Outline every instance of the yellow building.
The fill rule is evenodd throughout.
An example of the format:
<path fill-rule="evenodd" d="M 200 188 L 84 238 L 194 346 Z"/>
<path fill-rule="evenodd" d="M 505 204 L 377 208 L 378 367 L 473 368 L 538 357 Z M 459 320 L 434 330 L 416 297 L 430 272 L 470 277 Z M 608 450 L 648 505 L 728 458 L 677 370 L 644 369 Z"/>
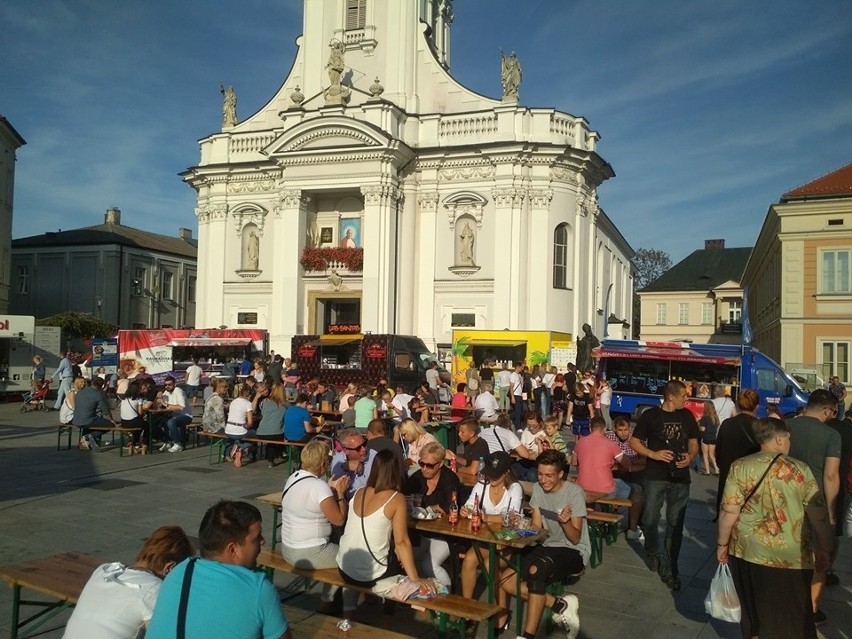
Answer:
<path fill-rule="evenodd" d="M 725 248 L 723 239 L 706 240 L 704 249 L 695 251 L 638 292 L 641 302 L 640 339 L 647 341 L 689 341 L 699 343 L 741 343 L 742 326 L 741 321 L 742 299 L 741 277 L 751 248 Z"/>
<path fill-rule="evenodd" d="M 852 201 L 852 163 L 838 170 L 783 195 L 780 202 L 770 207 L 745 271 L 743 283 L 749 289 L 748 298 L 754 339 L 753 344 L 794 374 L 814 372 L 824 379 L 837 374 L 846 385 L 850 382 L 849 361 L 852 338 Z"/>

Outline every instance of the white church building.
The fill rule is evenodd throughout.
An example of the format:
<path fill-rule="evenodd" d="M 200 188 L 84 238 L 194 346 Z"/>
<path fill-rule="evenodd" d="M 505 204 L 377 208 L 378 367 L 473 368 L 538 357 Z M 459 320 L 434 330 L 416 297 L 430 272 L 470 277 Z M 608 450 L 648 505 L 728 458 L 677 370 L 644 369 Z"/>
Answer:
<path fill-rule="evenodd" d="M 518 103 L 519 70 L 515 56 L 503 57 L 503 97 L 490 99 L 461 85 L 449 74 L 452 0 L 304 0 L 304 28 L 290 74 L 267 105 L 243 121 L 236 120 L 234 91 L 224 88 L 223 129 L 201 141 L 201 162 L 181 175 L 197 192 L 199 234 L 196 326 L 267 328 L 275 352 L 288 352 L 292 335 L 356 332 L 413 334 L 433 347 L 450 343 L 453 326 L 494 330 L 549 330 L 579 335 L 585 322 L 601 337 L 608 319 L 612 336 L 625 336 L 632 321 L 632 249 L 597 203 L 597 187 L 615 173 L 596 151 L 599 136 L 584 119 L 550 108 L 525 107 Z"/>

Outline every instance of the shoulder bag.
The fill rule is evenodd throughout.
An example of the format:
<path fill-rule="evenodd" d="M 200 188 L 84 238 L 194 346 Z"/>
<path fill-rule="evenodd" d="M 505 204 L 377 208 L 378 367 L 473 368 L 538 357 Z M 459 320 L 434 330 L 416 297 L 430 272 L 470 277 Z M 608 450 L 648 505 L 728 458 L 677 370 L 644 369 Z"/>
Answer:
<path fill-rule="evenodd" d="M 761 477 L 757 483 L 752 489 L 746 497 L 741 508 L 742 510 L 745 506 L 751 498 L 762 483 L 771 468 L 774 464 L 777 459 L 782 455 L 779 452 L 772 460 L 769 464 Z"/>
<path fill-rule="evenodd" d="M 176 639 L 186 639 L 186 620 L 190 587 L 194 568 L 197 558 L 191 558 L 186 568 L 182 585 L 181 593 L 177 618 L 177 626 Z"/>

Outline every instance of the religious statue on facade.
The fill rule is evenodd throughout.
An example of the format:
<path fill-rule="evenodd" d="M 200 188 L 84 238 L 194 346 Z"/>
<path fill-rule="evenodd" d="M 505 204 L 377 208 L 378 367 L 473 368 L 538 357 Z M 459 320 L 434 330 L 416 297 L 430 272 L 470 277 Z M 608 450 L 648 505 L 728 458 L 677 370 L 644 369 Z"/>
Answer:
<path fill-rule="evenodd" d="M 326 67 L 329 77 L 330 85 L 325 92 L 325 100 L 327 104 L 341 104 L 349 96 L 349 89 L 341 83 L 343 73 L 345 69 L 344 55 L 345 49 L 343 43 L 334 38 L 329 45 L 331 49 Z"/>
<path fill-rule="evenodd" d="M 459 237 L 461 241 L 459 253 L 459 263 L 462 265 L 471 266 L 475 265 L 474 254 L 474 248 L 475 234 L 469 222 L 465 222 L 465 225 Z"/>
<path fill-rule="evenodd" d="M 577 345 L 576 366 L 579 373 L 584 373 L 592 370 L 593 363 L 592 350 L 600 345 L 600 341 L 592 332 L 590 325 L 586 323 L 582 328 L 584 336 L 577 341 Z"/>
<path fill-rule="evenodd" d="M 518 90 L 522 79 L 522 72 L 520 63 L 514 51 L 508 56 L 501 50 L 501 58 L 502 62 L 501 79 L 503 90 L 502 100 L 505 102 L 517 102 L 519 98 Z"/>
<path fill-rule="evenodd" d="M 220 82 L 220 92 L 223 96 L 223 128 L 228 127 L 234 127 L 237 123 L 237 112 L 236 114 L 237 97 L 233 87 L 226 87 Z"/>
<path fill-rule="evenodd" d="M 255 231 L 250 231 L 247 241 L 245 254 L 244 267 L 247 270 L 253 270 L 255 271 L 259 269 L 259 239 Z"/>

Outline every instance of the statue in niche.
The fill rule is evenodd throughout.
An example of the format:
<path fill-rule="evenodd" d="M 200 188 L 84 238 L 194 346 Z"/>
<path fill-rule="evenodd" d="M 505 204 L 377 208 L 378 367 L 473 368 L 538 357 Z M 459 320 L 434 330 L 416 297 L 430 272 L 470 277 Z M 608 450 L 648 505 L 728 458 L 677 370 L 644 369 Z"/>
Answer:
<path fill-rule="evenodd" d="M 341 81 L 343 73 L 345 69 L 344 55 L 345 49 L 344 44 L 335 38 L 328 44 L 331 50 L 326 68 L 328 72 L 330 84 L 329 88 L 325 91 L 325 100 L 327 104 L 341 104 L 345 98 L 349 96 L 349 89 L 342 85 Z"/>
<path fill-rule="evenodd" d="M 237 123 L 237 116 L 236 112 L 237 98 L 233 87 L 226 87 L 220 82 L 220 92 L 223 96 L 223 128 L 235 126 Z"/>
<path fill-rule="evenodd" d="M 518 91 L 522 78 L 522 72 L 520 63 L 514 51 L 507 56 L 501 49 L 501 58 L 502 62 L 501 79 L 503 90 L 503 101 L 517 101 L 519 97 Z"/>
<path fill-rule="evenodd" d="M 465 222 L 465 225 L 459 237 L 461 241 L 459 253 L 459 263 L 462 265 L 466 265 L 471 266 L 475 265 L 474 254 L 475 233 L 469 222 Z"/>
<path fill-rule="evenodd" d="M 249 234 L 246 245 L 244 257 L 244 268 L 247 270 L 259 270 L 259 239 L 257 234 L 253 229 Z"/>
<path fill-rule="evenodd" d="M 600 340 L 593 334 L 589 324 L 585 323 L 582 328 L 584 336 L 577 341 L 577 345 L 576 366 L 579 373 L 584 373 L 592 370 L 593 366 L 592 350 L 600 345 Z"/>
<path fill-rule="evenodd" d="M 320 232 L 315 215 L 310 222 L 308 226 L 307 233 L 307 243 L 309 247 L 318 247 L 321 245 L 320 236 Z"/>

